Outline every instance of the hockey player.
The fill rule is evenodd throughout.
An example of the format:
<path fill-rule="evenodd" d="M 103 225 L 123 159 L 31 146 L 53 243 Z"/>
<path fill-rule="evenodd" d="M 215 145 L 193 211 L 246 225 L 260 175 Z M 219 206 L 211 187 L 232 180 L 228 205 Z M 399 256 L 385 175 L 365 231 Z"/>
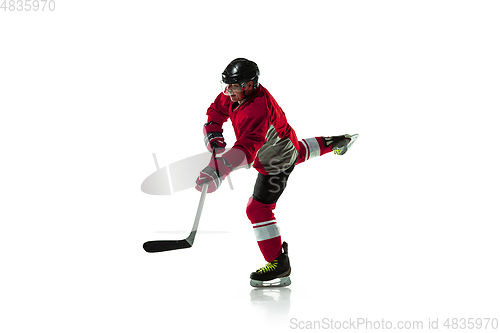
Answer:
<path fill-rule="evenodd" d="M 213 158 L 207 167 L 202 170 L 196 182 L 196 187 L 200 192 L 204 183 L 209 183 L 208 193 L 214 192 L 229 173 L 239 168 L 252 166 L 259 172 L 252 196 L 249 200 L 246 212 L 254 231 L 259 248 L 268 264 L 252 273 L 250 277 L 252 286 L 289 285 L 291 269 L 288 253 L 288 244 L 281 240 L 280 231 L 273 213 L 277 202 L 286 187 L 288 179 L 295 166 L 311 158 L 331 152 L 342 155 L 348 150 L 357 137 L 348 135 L 328 137 L 317 137 L 298 141 L 295 131 L 288 123 L 285 114 L 268 90 L 259 83 L 259 69 L 256 63 L 243 58 L 237 58 L 228 65 L 222 74 L 222 91 L 207 110 L 208 121 L 204 126 L 205 143 L 209 151 L 224 152 L 226 145 L 223 135 L 222 125 L 230 118 L 237 138 L 234 146 L 219 157 Z"/>

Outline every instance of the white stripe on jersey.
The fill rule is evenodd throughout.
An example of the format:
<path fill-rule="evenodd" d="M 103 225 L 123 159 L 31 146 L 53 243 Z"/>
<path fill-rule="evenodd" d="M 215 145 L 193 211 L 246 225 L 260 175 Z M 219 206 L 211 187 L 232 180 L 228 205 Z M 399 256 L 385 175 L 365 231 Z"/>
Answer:
<path fill-rule="evenodd" d="M 320 152 L 320 147 L 316 139 L 317 138 L 310 138 L 306 139 L 301 140 L 305 142 L 306 142 L 309 149 L 309 158 L 306 153 L 306 160 L 312 158 L 319 156 L 320 156 L 321 150 Z"/>

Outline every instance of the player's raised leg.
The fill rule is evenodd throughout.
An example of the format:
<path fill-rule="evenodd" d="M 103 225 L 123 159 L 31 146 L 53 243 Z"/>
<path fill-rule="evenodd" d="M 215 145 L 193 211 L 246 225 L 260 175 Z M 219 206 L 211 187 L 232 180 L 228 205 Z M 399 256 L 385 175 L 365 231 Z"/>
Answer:
<path fill-rule="evenodd" d="M 296 164 L 299 164 L 317 156 L 321 156 L 328 153 L 333 152 L 334 154 L 341 155 L 345 154 L 356 140 L 358 138 L 358 134 L 350 135 L 346 134 L 339 136 L 321 137 L 317 137 L 300 140 L 299 143 L 300 148 L 299 152 L 299 156 Z"/>

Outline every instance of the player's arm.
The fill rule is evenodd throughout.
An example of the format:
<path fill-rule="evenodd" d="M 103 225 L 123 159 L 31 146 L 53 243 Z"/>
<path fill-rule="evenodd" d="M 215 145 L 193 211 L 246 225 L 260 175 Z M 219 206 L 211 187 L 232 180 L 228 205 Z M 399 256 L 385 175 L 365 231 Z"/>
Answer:
<path fill-rule="evenodd" d="M 200 175 L 196 181 L 197 184 L 196 189 L 200 191 L 204 183 L 209 183 L 208 194 L 218 189 L 224 179 L 233 171 L 239 168 L 250 166 L 254 160 L 257 152 L 265 142 L 267 131 L 269 126 L 267 117 L 264 115 L 253 115 L 248 117 L 239 125 L 240 137 L 232 148 L 220 157 L 213 158 L 207 167 L 201 171 Z"/>
<path fill-rule="evenodd" d="M 230 100 L 228 97 L 221 93 L 211 105 L 207 110 L 207 114 L 208 118 L 203 130 L 205 144 L 207 148 L 211 153 L 214 148 L 218 150 L 223 151 L 226 145 L 224 138 L 222 134 L 223 132 L 222 125 L 226 122 L 229 117 L 229 106 Z"/>

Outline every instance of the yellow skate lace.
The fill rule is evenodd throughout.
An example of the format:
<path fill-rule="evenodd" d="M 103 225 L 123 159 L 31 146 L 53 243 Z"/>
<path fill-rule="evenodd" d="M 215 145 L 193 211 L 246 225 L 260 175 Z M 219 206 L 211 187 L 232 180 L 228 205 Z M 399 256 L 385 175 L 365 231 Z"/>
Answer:
<path fill-rule="evenodd" d="M 260 273 L 264 273 L 269 272 L 277 268 L 278 264 L 278 260 L 274 260 L 273 262 L 269 262 L 266 266 L 263 267 L 258 270 Z"/>

